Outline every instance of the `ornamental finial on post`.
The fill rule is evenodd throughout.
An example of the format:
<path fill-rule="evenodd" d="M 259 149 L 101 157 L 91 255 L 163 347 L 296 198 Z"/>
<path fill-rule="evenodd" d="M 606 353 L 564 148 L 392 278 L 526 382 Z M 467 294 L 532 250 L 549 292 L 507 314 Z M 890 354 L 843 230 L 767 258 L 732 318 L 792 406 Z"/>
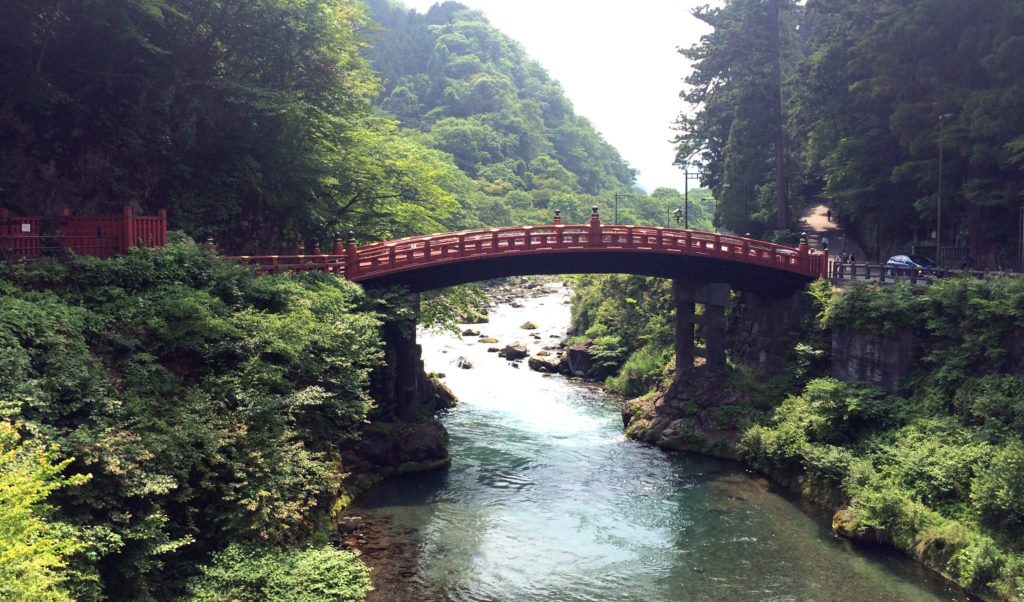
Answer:
<path fill-rule="evenodd" d="M 602 231 L 598 207 L 594 206 L 592 209 L 591 217 L 589 226 L 588 243 L 591 246 L 600 246 L 603 239 L 602 235 Z"/>
<path fill-rule="evenodd" d="M 349 231 L 347 237 L 346 248 L 345 253 L 346 257 L 345 264 L 345 277 L 351 280 L 358 272 L 359 267 L 358 254 L 358 250 L 356 240 L 356 236 L 354 231 Z"/>

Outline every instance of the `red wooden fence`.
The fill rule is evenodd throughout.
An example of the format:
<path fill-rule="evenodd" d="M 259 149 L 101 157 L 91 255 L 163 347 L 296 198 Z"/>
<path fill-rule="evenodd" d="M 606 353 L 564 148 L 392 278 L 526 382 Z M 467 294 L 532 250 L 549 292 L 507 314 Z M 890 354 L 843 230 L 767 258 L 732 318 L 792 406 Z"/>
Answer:
<path fill-rule="evenodd" d="M 120 216 L 72 216 L 66 208 L 60 211 L 59 228 L 56 233 L 44 234 L 40 228 L 40 217 L 10 217 L 7 210 L 0 210 L 0 256 L 10 259 L 37 258 L 45 251 L 51 251 L 57 254 L 68 251 L 78 255 L 109 257 L 127 253 L 133 246 L 150 247 L 161 247 L 166 245 L 167 217 L 163 209 L 155 216 L 135 216 L 131 208 L 125 208 Z"/>
<path fill-rule="evenodd" d="M 8 209 L 0 209 L 0 256 L 11 256 L 21 258 L 35 258 L 40 256 L 40 219 L 33 217 L 10 217 Z"/>

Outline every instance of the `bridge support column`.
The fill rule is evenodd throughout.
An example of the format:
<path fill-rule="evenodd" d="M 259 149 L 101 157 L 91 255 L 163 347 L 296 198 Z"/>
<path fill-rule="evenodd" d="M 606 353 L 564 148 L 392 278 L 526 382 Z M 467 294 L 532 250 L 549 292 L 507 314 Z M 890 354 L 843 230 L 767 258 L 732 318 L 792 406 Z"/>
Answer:
<path fill-rule="evenodd" d="M 691 282 L 673 279 L 673 291 L 676 309 L 675 347 L 676 357 L 676 371 L 677 375 L 686 370 L 692 370 L 694 363 L 694 343 L 695 331 L 694 327 L 697 322 L 694 286 Z"/>
<path fill-rule="evenodd" d="M 717 372 L 726 369 L 726 327 L 725 310 L 730 301 L 731 286 L 727 283 L 697 283 L 677 279 L 672 282 L 677 311 L 676 316 L 676 334 L 675 339 L 677 374 L 692 368 L 695 352 L 695 324 L 702 324 L 702 334 L 706 344 L 704 354 L 708 370 Z M 696 315 L 696 304 L 700 304 L 705 308 L 702 316 Z"/>
<path fill-rule="evenodd" d="M 412 310 L 410 319 L 384 322 L 382 333 L 385 345 L 385 356 L 383 364 L 371 376 L 371 393 L 378 403 L 378 410 L 388 415 L 387 419 L 412 420 L 416 418 L 425 398 L 421 352 L 421 348 L 416 339 L 416 321 L 420 312 L 420 294 L 412 292 L 403 302 Z"/>

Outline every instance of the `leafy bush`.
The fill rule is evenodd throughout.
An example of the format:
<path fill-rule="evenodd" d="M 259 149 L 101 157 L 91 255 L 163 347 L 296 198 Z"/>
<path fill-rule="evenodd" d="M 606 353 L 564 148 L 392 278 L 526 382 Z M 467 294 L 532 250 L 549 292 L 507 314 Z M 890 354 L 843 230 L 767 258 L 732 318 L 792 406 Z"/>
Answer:
<path fill-rule="evenodd" d="M 272 600 L 276 602 L 316 602 L 320 601 L 349 602 L 361 601 L 372 588 L 368 568 L 351 553 L 327 547 L 304 550 L 282 551 L 235 544 L 215 555 L 212 564 L 202 567 L 202 575 L 191 580 L 189 587 L 192 600 L 218 602 L 229 600 L 240 602 Z"/>
<path fill-rule="evenodd" d="M 608 389 L 626 396 L 635 397 L 645 394 L 657 386 L 663 378 L 665 373 L 665 365 L 670 354 L 667 350 L 658 348 L 653 345 L 646 345 L 628 357 L 617 375 L 609 378 L 605 384 Z"/>
<path fill-rule="evenodd" d="M 88 475 L 63 476 L 64 471 L 72 463 L 71 459 L 60 460 L 57 448 L 35 439 L 23 440 L 17 424 L 0 420 L 0 600 L 73 600 L 65 585 L 69 558 L 86 547 L 79 532 L 70 526 L 54 521 L 54 508 L 46 502 L 52 493 L 64 487 L 79 485 L 87 481 Z"/>
<path fill-rule="evenodd" d="M 1018 440 L 997 449 L 986 462 L 981 464 L 971 485 L 971 497 L 974 507 L 983 523 L 991 527 L 1002 531 L 1009 536 L 1024 536 L 1024 445 Z"/>

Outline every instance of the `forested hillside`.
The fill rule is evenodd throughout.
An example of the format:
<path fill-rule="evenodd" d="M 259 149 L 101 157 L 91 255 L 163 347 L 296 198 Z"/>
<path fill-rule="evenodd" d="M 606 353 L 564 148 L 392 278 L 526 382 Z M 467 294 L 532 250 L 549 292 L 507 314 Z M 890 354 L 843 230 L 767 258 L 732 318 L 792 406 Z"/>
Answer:
<path fill-rule="evenodd" d="M 634 174 L 615 149 L 605 142 L 587 120 L 575 114 L 559 85 L 511 39 L 491 26 L 482 14 L 451 1 L 435 6 L 423 15 L 390 0 L 369 0 L 368 4 L 381 29 L 372 36 L 371 61 L 382 77 L 383 89 L 380 106 L 407 127 L 423 132 L 418 139 L 451 155 L 457 165 L 475 182 L 472 193 L 462 197 L 481 223 L 500 225 L 550 219 L 549 208 L 562 208 L 567 221 L 580 224 L 588 215 L 590 205 L 605 205 L 613 193 L 632 189 Z"/>
<path fill-rule="evenodd" d="M 1024 75 L 1019 58 L 1024 42 L 1024 5 L 1014 0 L 869 0 L 864 2 L 731 0 L 722 6 L 699 8 L 695 15 L 715 29 L 698 44 L 681 52 L 695 64 L 683 97 L 690 104 L 680 119 L 679 158 L 696 156 L 709 167 L 707 183 L 721 200 L 720 221 L 733 231 L 769 234 L 776 229 L 780 207 L 775 195 L 781 183 L 790 215 L 786 225 L 796 228 L 794 209 L 824 199 L 858 232 L 864 243 L 883 257 L 916 241 L 934 243 L 939 207 L 940 120 L 942 129 L 942 246 L 967 247 L 975 265 L 991 267 L 1014 265 L 1018 245 L 1017 220 L 1024 190 Z"/>

